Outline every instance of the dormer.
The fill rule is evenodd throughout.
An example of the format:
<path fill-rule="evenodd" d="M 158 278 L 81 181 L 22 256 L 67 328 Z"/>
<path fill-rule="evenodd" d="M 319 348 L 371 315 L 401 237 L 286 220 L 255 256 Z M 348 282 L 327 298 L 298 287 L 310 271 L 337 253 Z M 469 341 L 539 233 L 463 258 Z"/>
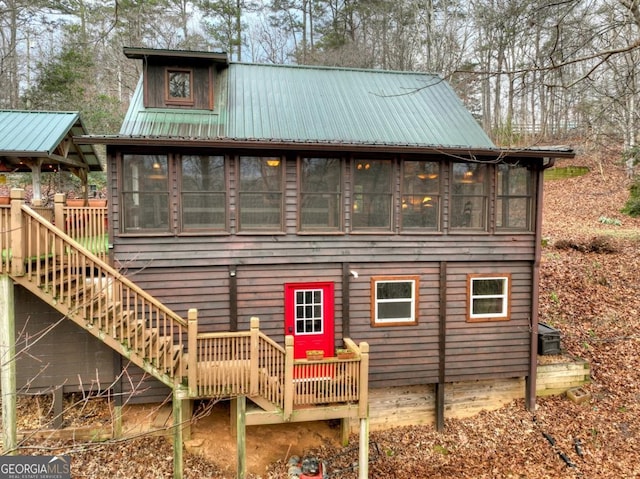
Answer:
<path fill-rule="evenodd" d="M 188 109 L 213 110 L 215 106 L 214 95 L 217 72 L 228 65 L 228 54 L 220 52 L 183 51 L 124 47 L 124 54 L 130 59 L 141 59 L 143 63 L 143 80 L 144 108 L 165 108 Z"/>

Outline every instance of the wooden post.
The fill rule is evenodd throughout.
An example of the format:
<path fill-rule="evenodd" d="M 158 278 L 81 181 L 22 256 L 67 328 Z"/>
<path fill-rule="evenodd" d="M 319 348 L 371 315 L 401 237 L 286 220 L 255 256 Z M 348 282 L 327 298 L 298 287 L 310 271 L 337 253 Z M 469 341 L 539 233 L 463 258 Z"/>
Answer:
<path fill-rule="evenodd" d="M 439 311 L 438 350 L 439 359 L 438 362 L 438 382 L 435 387 L 436 430 L 441 433 L 444 429 L 445 392 L 446 366 L 446 354 L 447 300 L 447 262 L 441 262 L 440 265 Z"/>
<path fill-rule="evenodd" d="M 443 432 L 445 423 L 444 413 L 445 405 L 445 386 L 444 382 L 440 382 L 435 384 L 435 398 L 436 420 L 436 430 L 439 432 Z"/>
<path fill-rule="evenodd" d="M 528 411 L 535 411 L 536 405 L 536 392 L 537 388 L 536 384 L 537 374 L 537 356 L 538 348 L 537 344 L 539 313 L 540 281 L 540 271 L 542 248 L 542 226 L 543 202 L 544 190 L 543 186 L 544 170 L 540 170 L 538 174 L 536 197 L 536 216 L 537 220 L 535 225 L 534 260 L 532 267 L 531 307 L 530 326 L 530 342 L 529 369 L 525 384 L 525 405 Z"/>
<path fill-rule="evenodd" d="M 359 418 L 368 418 L 368 383 L 369 361 L 369 344 L 363 341 L 359 346 L 361 354 L 359 388 Z"/>
<path fill-rule="evenodd" d="M 245 479 L 246 475 L 246 396 L 240 396 L 235 400 L 236 410 L 236 421 L 237 432 L 236 436 L 237 450 L 237 479 Z"/>
<path fill-rule="evenodd" d="M 23 276 L 25 273 L 25 266 L 24 262 L 25 254 L 24 247 L 26 234 L 23 226 L 22 205 L 24 204 L 25 192 L 23 189 L 12 189 L 10 193 L 11 203 L 11 257 L 11 273 L 15 276 Z"/>
<path fill-rule="evenodd" d="M 197 372 L 197 345 L 198 323 L 197 324 L 198 313 L 197 309 L 193 308 L 188 310 L 188 341 L 187 345 L 188 349 L 188 359 L 187 371 L 188 375 L 187 377 L 189 392 L 190 396 L 196 396 L 198 387 L 197 380 L 198 377 Z"/>
<path fill-rule="evenodd" d="M 251 317 L 250 344 L 250 374 L 249 395 L 252 396 L 258 395 L 259 391 L 259 373 L 258 369 L 259 365 L 259 317 Z"/>
<path fill-rule="evenodd" d="M 63 193 L 56 193 L 54 197 L 54 223 L 56 227 L 65 232 L 66 232 L 64 213 L 64 209 L 66 200 L 66 195 Z"/>
<path fill-rule="evenodd" d="M 176 386 L 173 392 L 172 410 L 173 416 L 173 457 L 174 461 L 173 468 L 173 479 L 183 479 L 183 446 L 184 442 L 183 431 L 183 425 L 181 422 L 183 418 L 183 413 L 182 409 L 184 404 L 184 400 L 188 398 L 188 392 L 184 387 Z"/>
<path fill-rule="evenodd" d="M 30 167 L 31 171 L 32 179 L 32 196 L 34 200 L 41 200 L 41 172 L 42 165 L 44 160 L 41 158 L 33 160 L 25 161 L 25 164 Z"/>
<path fill-rule="evenodd" d="M 359 479 L 368 479 L 369 451 L 369 418 L 361 418 L 360 421 L 359 453 Z"/>
<path fill-rule="evenodd" d="M 351 430 L 351 417 L 345 417 L 341 419 L 340 428 L 340 441 L 342 446 L 345 447 L 349 444 L 349 438 Z"/>
<path fill-rule="evenodd" d="M 0 275 L 0 380 L 2 420 L 3 426 L 2 440 L 3 448 L 2 454 L 15 454 L 17 445 L 16 394 L 15 336 L 14 283 L 8 275 Z"/>
<path fill-rule="evenodd" d="M 284 406 L 283 417 L 285 421 L 289 420 L 291 416 L 293 408 L 294 391 L 293 376 L 294 354 L 294 337 L 288 334 L 285 338 L 285 360 L 284 383 Z"/>

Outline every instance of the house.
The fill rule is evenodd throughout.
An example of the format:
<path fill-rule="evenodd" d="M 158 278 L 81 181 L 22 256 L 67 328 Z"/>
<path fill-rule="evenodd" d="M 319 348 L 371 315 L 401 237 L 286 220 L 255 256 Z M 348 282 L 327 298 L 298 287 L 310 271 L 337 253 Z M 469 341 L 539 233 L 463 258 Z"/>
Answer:
<path fill-rule="evenodd" d="M 542 171 L 556 159 L 574 156 L 569 148 L 508 150 L 495 147 L 443 78 L 428 74 L 314 67 L 230 63 L 226 54 L 125 48 L 126 57 L 140 61 L 143 73 L 119 135 L 86 140 L 107 145 L 113 262 L 123 266 L 139 285 L 182 315 L 190 308 L 198 308 L 200 331 L 222 332 L 248 329 L 251 316 L 260 316 L 262 331 L 281 345 L 292 334 L 298 359 L 310 348 L 331 356 L 346 336 L 371 345 L 369 388 L 501 378 L 535 378 L 538 265 L 539 261 Z M 535 402 L 535 381 L 528 381 L 527 404 Z"/>
<path fill-rule="evenodd" d="M 541 241 L 542 173 L 557 158 L 574 157 L 570 148 L 503 149 L 495 146 L 445 81 L 437 75 L 308 66 L 261 65 L 229 62 L 225 53 L 125 48 L 125 56 L 142 64 L 142 74 L 119 135 L 76 136 L 79 145 L 107 145 L 109 262 L 101 262 L 51 227 L 38 222 L 40 244 L 65 246 L 59 251 L 73 251 L 71 269 L 91 277 L 70 292 L 54 280 L 59 268 L 46 273 L 13 270 L 11 276 L 30 292 L 53 304 L 50 291 L 63 299 L 54 306 L 116 351 L 116 373 L 128 359 L 138 367 L 127 369 L 130 379 L 114 386 L 137 401 L 154 401 L 174 388 L 174 415 L 184 414 L 180 400 L 204 397 L 232 397 L 248 425 L 323 418 L 359 419 L 363 434 L 367 430 L 369 391 L 429 385 L 433 387 L 438 428 L 444 423 L 445 393 L 450 384 L 500 380 L 526 381 L 527 407 L 535 405 L 539 265 Z M 336 350 L 344 348 L 355 353 L 355 359 L 336 359 Z M 305 359 L 308 351 L 322 352 L 323 360 Z M 260 409 L 246 410 L 246 396 Z M 32 250 L 22 257 L 41 257 Z M 144 384 L 140 394 L 131 384 Z"/>

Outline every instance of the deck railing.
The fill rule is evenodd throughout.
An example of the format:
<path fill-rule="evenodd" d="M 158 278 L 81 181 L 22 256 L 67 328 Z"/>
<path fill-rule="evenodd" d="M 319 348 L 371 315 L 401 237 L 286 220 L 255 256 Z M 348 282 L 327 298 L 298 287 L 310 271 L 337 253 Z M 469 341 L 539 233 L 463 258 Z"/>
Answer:
<path fill-rule="evenodd" d="M 326 358 L 319 361 L 294 359 L 293 336 L 286 336 L 284 348 L 260 331 L 258 318 L 252 318 L 250 331 L 221 333 L 198 333 L 197 310 L 190 310 L 186 321 L 125 277 L 95 254 L 102 247 L 106 257 L 106 241 L 90 242 L 91 235 L 102 236 L 104 232 L 106 208 L 68 207 L 56 199 L 54 221 L 67 229 L 67 234 L 29 207 L 24 205 L 24 192 L 13 190 L 11 206 L 0 206 L 0 244 L 2 273 L 25 279 L 75 321 L 99 333 L 104 342 L 113 337 L 111 344 L 136 354 L 140 360 L 131 359 L 144 368 L 152 364 L 150 372 L 170 386 L 186 381 L 190 397 L 210 397 L 227 398 L 239 396 L 260 397 L 282 411 L 286 420 L 296 407 L 358 403 L 360 417 L 366 417 L 368 380 L 368 343 L 357 345 L 348 338 L 343 339 L 345 347 L 354 353 L 351 359 Z"/>
<path fill-rule="evenodd" d="M 13 198 L 11 206 L 11 227 L 9 241 L 7 245 L 8 267 L 12 275 L 23 277 L 69 311 L 69 315 L 91 323 L 90 327 L 118 340 L 125 348 L 143 359 L 137 363 L 144 367 L 151 365 L 165 383 L 172 381 L 181 382 L 184 374 L 183 353 L 187 346 L 187 322 L 155 298 L 144 291 L 71 237 L 26 206 L 21 198 Z"/>
<path fill-rule="evenodd" d="M 355 354 L 351 359 L 326 358 L 316 361 L 294 359 L 293 336 L 286 336 L 286 348 L 282 347 L 259 331 L 259 319 L 254 317 L 251 321 L 251 331 L 231 333 L 201 333 L 195 338 L 197 355 L 189 358 L 188 370 L 196 377 L 190 377 L 189 383 L 198 385 L 196 396 L 225 398 L 243 395 L 251 397 L 260 396 L 284 411 L 285 418 L 289 417 L 295 407 L 346 403 L 362 403 L 362 409 L 366 414 L 366 394 L 368 371 L 368 346 L 365 342 L 358 346 L 348 338 L 344 338 L 345 346 Z M 196 318 L 190 316 L 190 321 Z M 195 347 L 190 345 L 190 351 Z"/>

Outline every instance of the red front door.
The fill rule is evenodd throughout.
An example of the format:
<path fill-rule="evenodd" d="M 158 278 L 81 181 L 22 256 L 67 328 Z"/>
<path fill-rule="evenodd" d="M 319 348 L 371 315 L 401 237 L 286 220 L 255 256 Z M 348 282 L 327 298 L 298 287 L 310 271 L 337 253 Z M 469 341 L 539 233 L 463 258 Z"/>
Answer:
<path fill-rule="evenodd" d="M 332 357 L 334 344 L 334 284 L 327 282 L 320 283 L 301 283 L 285 284 L 285 335 L 294 335 L 294 355 L 295 359 L 304 358 L 307 350 L 324 350 L 324 357 Z"/>

